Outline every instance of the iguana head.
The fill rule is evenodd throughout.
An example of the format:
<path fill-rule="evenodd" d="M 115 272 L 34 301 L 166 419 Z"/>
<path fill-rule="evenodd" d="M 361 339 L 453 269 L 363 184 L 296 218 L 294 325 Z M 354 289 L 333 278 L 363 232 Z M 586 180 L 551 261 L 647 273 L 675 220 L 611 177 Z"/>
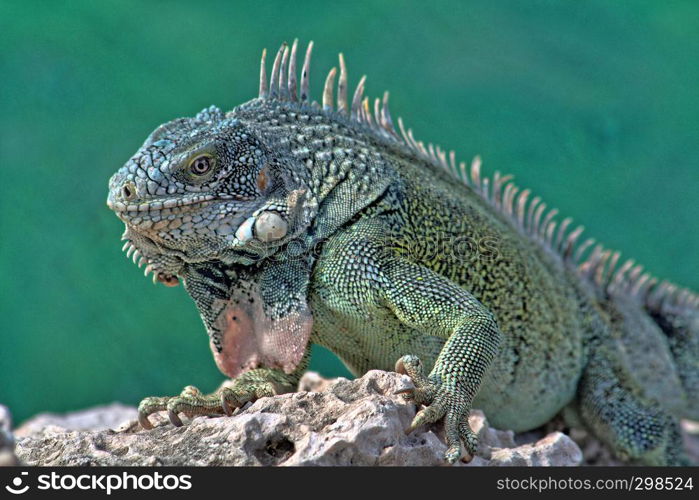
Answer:
<path fill-rule="evenodd" d="M 141 264 L 146 264 L 146 274 L 153 272 L 155 278 L 166 284 L 176 284 L 183 263 L 222 260 L 244 262 L 271 253 L 303 226 L 301 205 L 308 191 L 301 168 L 289 164 L 289 159 L 275 153 L 269 143 L 261 138 L 254 128 L 244 124 L 233 116 L 226 117 L 218 108 L 212 106 L 191 118 L 176 119 L 157 128 L 132 158 L 111 177 L 109 184 L 108 206 L 126 223 L 125 246 Z"/>

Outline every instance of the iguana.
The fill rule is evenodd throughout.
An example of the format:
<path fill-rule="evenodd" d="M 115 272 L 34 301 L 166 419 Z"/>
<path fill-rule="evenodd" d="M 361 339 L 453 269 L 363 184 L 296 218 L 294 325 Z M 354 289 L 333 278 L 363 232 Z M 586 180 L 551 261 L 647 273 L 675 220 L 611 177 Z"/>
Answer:
<path fill-rule="evenodd" d="M 408 430 L 444 419 L 448 462 L 476 453 L 477 440 L 466 420 L 472 407 L 482 408 L 494 426 L 519 431 L 537 428 L 561 412 L 588 428 L 621 458 L 647 464 L 684 464 L 678 417 L 699 418 L 699 296 L 667 282 L 659 282 L 631 260 L 621 263 L 619 253 L 581 239 L 582 227 L 574 227 L 527 189 L 518 188 L 507 175 L 483 176 L 478 156 L 467 166 L 450 153 L 416 140 L 399 118 L 397 133 L 388 106 L 388 93 L 371 103 L 364 95 L 364 76 L 348 101 L 348 76 L 343 56 L 326 77 L 321 104 L 311 100 L 309 84 L 312 41 L 308 46 L 298 80 L 297 42 L 279 48 L 268 79 L 263 50 L 258 97 L 225 113 L 213 105 L 191 118 L 179 118 L 158 127 L 131 159 L 110 178 L 108 205 L 126 225 L 124 250 L 156 280 L 171 287 L 182 281 L 204 320 L 216 364 L 231 379 L 209 396 L 189 385 L 179 396 L 145 398 L 138 408 L 143 428 L 152 428 L 147 415 L 166 409 L 173 424 L 182 425 L 179 415 L 223 415 L 253 399 L 293 391 L 309 359 L 309 344 L 316 343 L 335 353 L 355 375 L 374 368 L 407 373 L 415 385 L 400 392 L 421 407 Z"/>

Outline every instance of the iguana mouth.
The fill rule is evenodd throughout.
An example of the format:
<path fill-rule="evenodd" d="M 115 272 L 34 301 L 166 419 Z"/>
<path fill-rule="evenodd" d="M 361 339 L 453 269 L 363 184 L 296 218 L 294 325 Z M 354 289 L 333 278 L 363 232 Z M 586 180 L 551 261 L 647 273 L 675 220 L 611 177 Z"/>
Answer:
<path fill-rule="evenodd" d="M 138 213 L 159 212 L 165 210 L 170 210 L 174 213 L 178 213 L 178 208 L 188 207 L 186 209 L 201 208 L 216 202 L 248 202 L 253 200 L 253 198 L 239 195 L 231 195 L 219 194 L 215 196 L 208 194 L 199 194 L 191 196 L 183 196 L 175 198 L 159 199 L 147 202 L 137 203 L 127 203 L 112 200 L 111 198 L 107 200 L 107 206 L 116 213 Z"/>
<path fill-rule="evenodd" d="M 208 205 L 219 199 L 224 202 L 226 198 L 217 197 L 210 195 L 196 195 L 196 196 L 173 198 L 152 201 L 148 202 L 128 204 L 120 201 L 114 201 L 110 199 L 106 202 L 109 208 L 118 214 L 126 213 L 135 216 L 140 213 L 141 214 L 149 212 L 157 212 L 165 210 L 171 210 L 176 213 L 178 208 L 184 207 L 193 208 L 200 208 Z"/>

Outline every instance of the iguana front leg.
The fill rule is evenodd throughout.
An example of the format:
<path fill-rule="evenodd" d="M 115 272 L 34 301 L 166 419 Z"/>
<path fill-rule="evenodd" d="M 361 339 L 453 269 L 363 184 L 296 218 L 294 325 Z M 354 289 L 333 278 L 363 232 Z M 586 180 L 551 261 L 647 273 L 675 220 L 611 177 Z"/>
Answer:
<path fill-rule="evenodd" d="M 444 457 L 452 464 L 462 456 L 461 441 L 465 443 L 468 453 L 474 456 L 477 446 L 477 438 L 468 425 L 468 418 L 473 400 L 489 365 L 497 353 L 501 334 L 491 313 L 470 293 L 447 279 L 426 268 L 399 259 L 395 259 L 381 267 L 386 280 L 382 289 L 385 303 L 401 322 L 415 329 L 447 339 L 430 374 L 425 377 L 420 359 L 413 354 L 402 357 L 397 364 L 397 370 L 407 373 L 413 380 L 416 388 L 402 391 L 408 399 L 427 406 L 417 413 L 408 431 L 422 425 L 444 418 L 448 449 Z"/>
<path fill-rule="evenodd" d="M 183 425 L 179 415 L 182 414 L 190 418 L 197 416 L 214 416 L 231 415 L 233 410 L 257 399 L 295 391 L 301 376 L 305 370 L 308 363 L 308 353 L 296 370 L 292 374 L 287 374 L 280 370 L 263 368 L 251 370 L 231 380 L 224 382 L 215 392 L 206 395 L 194 386 L 186 386 L 178 396 L 164 397 L 149 397 L 142 400 L 138 407 L 139 417 L 139 422 L 144 429 L 153 429 L 152 425 L 148 418 L 151 414 L 162 411 L 167 411 L 169 418 L 173 425 L 178 426 Z"/>

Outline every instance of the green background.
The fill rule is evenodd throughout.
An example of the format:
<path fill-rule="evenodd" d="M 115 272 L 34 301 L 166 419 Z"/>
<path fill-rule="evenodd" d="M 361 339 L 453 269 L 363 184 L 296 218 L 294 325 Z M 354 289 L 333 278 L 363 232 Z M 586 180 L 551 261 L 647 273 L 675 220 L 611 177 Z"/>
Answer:
<path fill-rule="evenodd" d="M 120 252 L 122 225 L 105 206 L 108 178 L 136 150 L 154 127 L 177 116 L 190 116 L 211 103 L 227 109 L 256 96 L 259 53 L 264 46 L 274 51 L 283 40 L 316 41 L 311 82 L 316 95 L 339 50 L 344 52 L 353 84 L 366 72 L 370 96 L 391 89 L 393 116 L 402 115 L 420 139 L 456 149 L 464 160 L 481 153 L 485 170 L 514 173 L 519 182 L 586 226 L 588 234 L 638 260 L 655 274 L 699 290 L 699 203 L 699 4 L 695 1 L 555 1 L 533 0 L 441 2 L 278 2 L 2 1 L 0 5 L 0 402 L 9 405 L 18 421 L 42 410 L 63 411 L 118 400 L 135 405 L 143 396 L 175 393 L 189 383 L 211 391 L 220 382 L 198 314 L 182 288 L 155 286 Z M 326 351 L 317 354 L 312 366 L 327 374 L 346 373 Z"/>

